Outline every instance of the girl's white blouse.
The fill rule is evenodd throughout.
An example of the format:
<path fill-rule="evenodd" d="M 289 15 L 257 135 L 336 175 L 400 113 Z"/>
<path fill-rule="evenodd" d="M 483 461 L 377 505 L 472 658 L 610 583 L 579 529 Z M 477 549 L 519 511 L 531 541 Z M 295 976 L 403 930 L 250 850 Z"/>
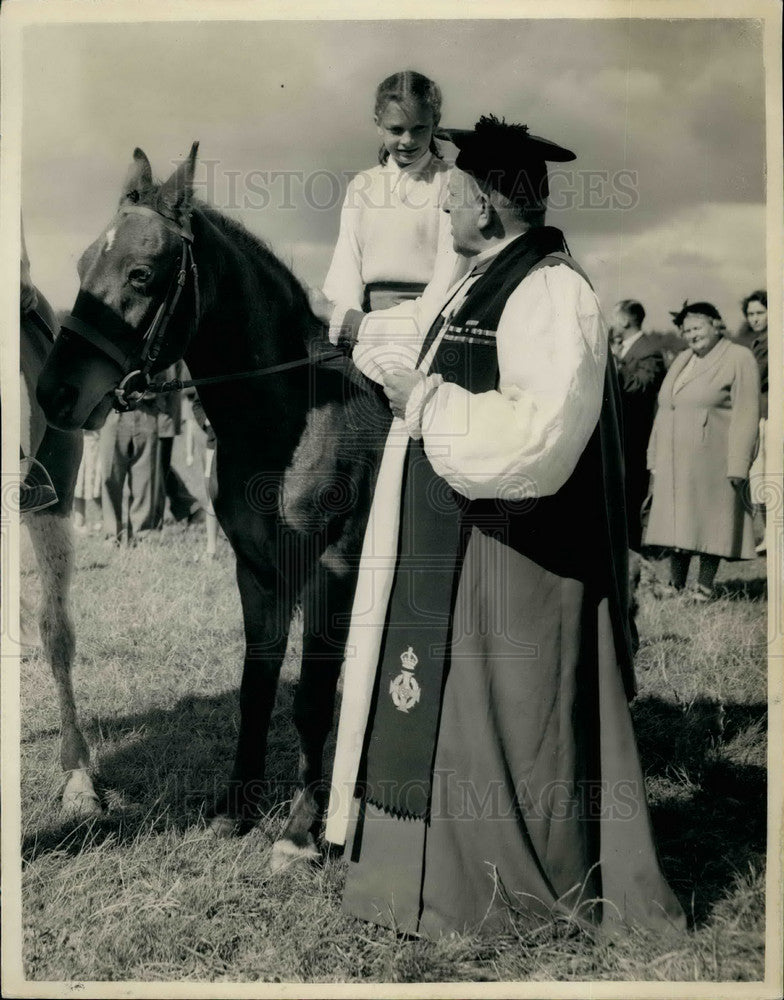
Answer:
<path fill-rule="evenodd" d="M 458 258 L 453 250 L 449 217 L 441 209 L 446 194 L 449 166 L 429 152 L 414 163 L 400 168 L 391 157 L 386 163 L 358 173 L 349 183 L 341 214 L 339 237 L 322 291 L 335 305 L 332 322 L 340 321 L 348 309 L 362 309 L 365 285 L 375 281 L 428 284 L 435 276 L 447 288 Z"/>

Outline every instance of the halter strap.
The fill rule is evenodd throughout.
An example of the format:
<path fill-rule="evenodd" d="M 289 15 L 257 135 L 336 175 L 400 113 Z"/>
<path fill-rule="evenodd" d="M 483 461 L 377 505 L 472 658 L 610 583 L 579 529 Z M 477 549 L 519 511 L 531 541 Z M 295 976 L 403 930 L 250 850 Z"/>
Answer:
<path fill-rule="evenodd" d="M 121 347 L 105 336 L 94 326 L 71 314 L 66 314 L 61 321 L 62 329 L 75 334 L 87 341 L 114 361 L 124 370 L 128 364 L 130 356 Z"/>
<path fill-rule="evenodd" d="M 196 282 L 196 268 L 191 244 L 184 238 L 182 245 L 182 254 L 179 269 L 173 277 L 169 289 L 144 337 L 144 347 L 141 354 L 142 372 L 147 375 L 160 352 L 169 322 L 176 308 L 186 282 L 189 269 L 193 273 Z M 198 312 L 198 298 L 195 306 Z M 198 314 L 195 321 L 198 323 Z"/>
<path fill-rule="evenodd" d="M 118 364 L 124 375 L 116 391 L 115 409 L 123 411 L 135 408 L 147 393 L 168 393 L 188 387 L 252 378 L 335 360 L 345 356 L 340 349 L 250 371 L 183 381 L 175 379 L 158 385 L 150 385 L 149 373 L 162 348 L 169 322 L 176 308 L 190 272 L 193 284 L 195 315 L 194 320 L 197 325 L 200 317 L 200 296 L 197 265 L 193 253 L 194 238 L 189 223 L 187 230 L 148 206 L 126 205 L 119 210 L 118 215 L 138 214 L 153 217 L 183 240 L 180 263 L 170 282 L 168 290 L 142 340 L 142 349 L 128 351 L 104 335 L 96 326 L 73 314 L 68 314 L 63 318 L 62 327 L 89 342 Z M 119 330 L 119 336 L 127 341 L 129 331 Z M 116 322 L 123 324 L 122 319 L 116 318 Z"/>
<path fill-rule="evenodd" d="M 117 213 L 121 215 L 137 214 L 155 218 L 171 231 L 190 243 L 193 243 L 194 238 L 190 228 L 190 223 L 189 219 L 187 228 L 182 227 L 175 222 L 154 209 L 147 206 L 131 204 L 122 206 Z"/>
<path fill-rule="evenodd" d="M 134 214 L 152 217 L 182 240 L 181 260 L 171 278 L 168 289 L 138 347 L 138 334 L 122 328 L 118 337 L 119 343 L 109 338 L 85 316 L 69 314 L 63 319 L 63 328 L 87 341 L 116 363 L 123 373 L 123 378 L 117 390 L 117 409 L 131 409 L 143 395 L 136 387 L 138 382 L 140 388 L 149 382 L 149 373 L 163 348 L 168 328 L 190 274 L 193 282 L 194 298 L 194 321 L 197 326 L 200 318 L 200 299 L 197 267 L 193 251 L 194 237 L 187 219 L 187 229 L 152 208 L 140 205 L 126 205 L 119 208 L 118 215 L 123 216 Z M 79 311 L 79 297 L 74 308 L 75 313 Z M 117 316 L 116 321 L 124 328 L 124 322 Z"/>

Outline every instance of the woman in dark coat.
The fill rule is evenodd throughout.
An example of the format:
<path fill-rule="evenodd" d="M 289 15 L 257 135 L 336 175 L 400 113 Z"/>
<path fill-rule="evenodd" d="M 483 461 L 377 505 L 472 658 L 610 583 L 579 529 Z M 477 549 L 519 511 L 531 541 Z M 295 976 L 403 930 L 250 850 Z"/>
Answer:
<path fill-rule="evenodd" d="M 765 445 L 767 433 L 768 399 L 768 320 L 767 293 L 765 289 L 758 289 L 742 300 L 744 323 L 734 338 L 735 342 L 747 347 L 752 351 L 759 369 L 761 397 L 759 435 L 759 448 L 750 473 L 750 489 L 752 501 L 756 499 L 755 494 L 764 493 L 765 471 L 766 464 Z M 766 542 L 765 507 L 764 502 L 755 502 L 753 508 L 755 539 L 757 543 L 756 552 L 761 555 L 766 552 Z"/>
<path fill-rule="evenodd" d="M 719 313 L 711 303 L 701 302 L 685 305 L 674 319 L 689 347 L 674 360 L 660 390 L 657 413 L 648 449 L 648 464 L 653 480 L 653 500 L 645 544 L 671 548 L 671 586 L 676 592 L 684 588 L 692 555 L 700 555 L 698 581 L 693 593 L 695 600 L 706 601 L 712 597 L 714 580 L 720 559 L 754 558 L 751 516 L 744 499 L 757 439 L 760 399 L 759 374 L 751 352 L 721 336 L 724 326 Z"/>

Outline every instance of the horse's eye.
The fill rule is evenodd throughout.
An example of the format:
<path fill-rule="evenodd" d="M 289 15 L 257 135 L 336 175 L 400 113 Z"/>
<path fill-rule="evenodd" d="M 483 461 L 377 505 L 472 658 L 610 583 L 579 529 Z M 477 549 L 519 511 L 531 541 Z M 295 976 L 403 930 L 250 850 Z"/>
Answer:
<path fill-rule="evenodd" d="M 131 269 L 129 273 L 129 281 L 135 288 L 143 289 L 150 280 L 152 276 L 152 269 L 146 266 L 136 266 Z"/>

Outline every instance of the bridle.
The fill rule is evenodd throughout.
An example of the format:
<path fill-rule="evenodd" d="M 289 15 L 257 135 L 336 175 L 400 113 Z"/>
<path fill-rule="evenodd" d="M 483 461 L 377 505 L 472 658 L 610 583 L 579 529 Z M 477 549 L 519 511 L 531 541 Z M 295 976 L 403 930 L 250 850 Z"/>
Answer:
<path fill-rule="evenodd" d="M 110 324 L 117 334 L 112 340 L 89 319 L 90 309 L 86 294 L 80 291 L 73 312 L 62 317 L 61 328 L 84 339 L 120 366 L 123 376 L 115 391 L 114 408 L 123 413 L 135 409 L 148 393 L 167 393 L 190 387 L 246 378 L 282 371 L 346 357 L 341 349 L 251 371 L 184 381 L 176 379 L 156 385 L 150 382 L 150 372 L 161 352 L 170 322 L 190 276 L 192 280 L 194 299 L 194 325 L 198 326 L 200 319 L 200 301 L 198 271 L 193 251 L 194 238 L 189 219 L 184 227 L 148 206 L 128 205 L 119 210 L 119 215 L 139 214 L 154 217 L 181 238 L 181 255 L 179 265 L 172 277 L 167 291 L 142 339 L 141 350 L 138 349 L 138 334 L 117 316 L 103 317 L 101 325 Z"/>
<path fill-rule="evenodd" d="M 61 322 L 62 328 L 88 342 L 120 366 L 123 376 L 115 392 L 115 409 L 126 411 L 137 407 L 150 384 L 150 372 L 162 349 L 170 322 L 190 275 L 192 279 L 194 292 L 194 321 L 198 324 L 200 313 L 198 271 L 193 252 L 193 235 L 188 221 L 186 226 L 179 225 L 159 212 L 146 206 L 126 205 L 119 210 L 119 216 L 135 214 L 153 217 L 181 238 L 180 263 L 173 275 L 167 291 L 142 339 L 140 350 L 138 346 L 138 335 L 118 317 L 103 317 L 101 325 L 110 324 L 114 329 L 115 337 L 110 338 L 89 319 L 90 310 L 84 293 L 80 291 L 73 312 L 65 316 Z"/>

